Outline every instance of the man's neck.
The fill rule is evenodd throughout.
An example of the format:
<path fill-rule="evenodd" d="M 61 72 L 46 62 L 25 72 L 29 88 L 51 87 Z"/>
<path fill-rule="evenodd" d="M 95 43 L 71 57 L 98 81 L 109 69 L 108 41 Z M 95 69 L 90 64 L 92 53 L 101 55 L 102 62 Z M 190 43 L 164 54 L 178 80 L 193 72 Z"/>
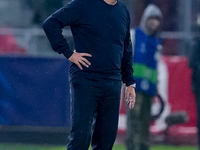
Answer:
<path fill-rule="evenodd" d="M 110 5 L 115 5 L 117 2 L 117 0 L 103 0 Z"/>

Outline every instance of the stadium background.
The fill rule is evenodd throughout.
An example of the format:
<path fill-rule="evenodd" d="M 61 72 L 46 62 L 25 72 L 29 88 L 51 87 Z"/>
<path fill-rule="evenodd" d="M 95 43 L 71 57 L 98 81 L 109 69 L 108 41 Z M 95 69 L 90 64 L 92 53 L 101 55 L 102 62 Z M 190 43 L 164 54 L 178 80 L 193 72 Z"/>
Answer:
<path fill-rule="evenodd" d="M 70 110 L 69 88 L 67 82 L 67 74 L 68 64 L 64 57 L 53 52 L 41 28 L 41 24 L 47 16 L 70 0 L 1 0 L 0 3 L 0 112 L 0 149 L 4 150 L 9 149 L 38 149 L 46 149 L 52 147 L 52 149 L 63 149 L 63 147 L 51 146 L 45 146 L 45 144 L 57 144 L 65 145 L 70 127 Z M 163 21 L 161 38 L 163 38 L 163 55 L 160 67 L 159 89 L 165 103 L 164 109 L 156 121 L 152 123 L 151 131 L 152 135 L 152 143 L 157 144 L 164 144 L 165 146 L 159 147 L 155 146 L 151 149 L 160 149 L 165 148 L 167 144 L 174 145 L 196 145 L 196 116 L 194 96 L 191 91 L 191 79 L 190 81 L 191 71 L 187 65 L 187 57 L 190 51 L 193 38 L 199 36 L 196 30 L 195 23 L 196 15 L 200 10 L 200 0 L 122 0 L 127 6 L 131 13 L 131 27 L 133 28 L 139 25 L 140 19 L 145 8 L 149 3 L 153 3 L 160 7 L 164 17 Z M 168 128 L 164 121 L 168 114 L 178 111 L 186 111 L 189 117 L 189 121 L 185 124 L 175 125 Z M 119 132 L 116 144 L 124 144 L 124 134 L 126 130 L 125 123 L 126 116 L 122 103 L 121 108 L 119 128 Z M 73 40 L 70 31 L 66 27 L 64 34 L 73 48 Z M 153 105 L 154 111 L 159 110 L 161 105 L 156 99 Z M 24 143 L 35 144 L 40 144 L 40 146 L 36 145 L 24 145 Z M 181 148 L 191 149 L 196 147 L 183 147 Z M 60 82 L 55 82 L 60 79 Z M 173 77 L 172 72 L 175 74 Z"/>

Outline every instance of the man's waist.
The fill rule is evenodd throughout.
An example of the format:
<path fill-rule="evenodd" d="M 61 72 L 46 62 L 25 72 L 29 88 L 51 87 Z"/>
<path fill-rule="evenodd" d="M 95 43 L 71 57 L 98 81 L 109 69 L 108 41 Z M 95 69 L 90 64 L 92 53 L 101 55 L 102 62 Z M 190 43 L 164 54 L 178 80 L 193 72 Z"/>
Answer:
<path fill-rule="evenodd" d="M 121 81 L 121 73 L 119 72 L 103 72 L 87 71 L 79 71 L 75 72 L 71 72 L 70 75 L 70 80 L 76 77 L 81 77 L 79 76 L 83 77 L 88 78 L 104 79 L 119 80 Z"/>

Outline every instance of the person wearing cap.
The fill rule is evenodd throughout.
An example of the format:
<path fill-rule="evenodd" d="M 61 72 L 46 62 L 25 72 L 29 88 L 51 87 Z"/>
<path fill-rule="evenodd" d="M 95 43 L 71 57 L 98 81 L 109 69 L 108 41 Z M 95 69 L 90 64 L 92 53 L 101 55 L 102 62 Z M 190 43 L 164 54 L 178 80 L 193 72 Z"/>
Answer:
<path fill-rule="evenodd" d="M 162 14 L 160 10 L 156 5 L 150 4 L 145 10 L 141 20 L 140 26 L 133 30 L 131 34 L 133 45 L 133 53 L 134 75 L 136 82 L 136 101 L 134 109 L 131 110 L 127 109 L 127 121 L 126 144 L 127 150 L 149 150 L 149 130 L 151 119 L 151 101 L 153 97 L 156 93 L 157 75 L 157 65 L 161 51 L 161 40 L 158 36 L 161 24 Z"/>
<path fill-rule="evenodd" d="M 198 13 L 197 16 L 196 29 L 196 33 L 198 33 L 196 37 L 194 38 L 191 51 L 190 50 L 189 61 L 189 65 L 192 70 L 192 90 L 194 93 L 196 101 L 197 117 L 197 126 L 198 132 L 197 130 L 198 136 L 198 149 L 200 150 L 200 35 L 199 37 L 200 29 L 200 13 Z"/>
<path fill-rule="evenodd" d="M 72 104 L 73 109 L 72 116 L 72 127 L 67 148 L 67 150 L 88 150 L 91 141 L 92 143 L 92 150 L 111 150 L 115 140 L 118 128 L 119 109 L 120 99 L 120 94 L 122 82 L 126 84 L 127 90 L 127 102 L 131 110 L 134 106 L 135 100 L 135 81 L 133 76 L 132 59 L 132 44 L 130 38 L 130 15 L 125 5 L 121 2 L 117 0 L 74 0 L 51 15 L 43 24 L 44 30 L 54 50 L 60 54 L 63 54 L 71 63 L 69 71 L 70 73 L 70 80 L 72 95 Z M 75 50 L 71 49 L 62 34 L 62 29 L 66 26 L 70 26 L 74 40 Z"/>

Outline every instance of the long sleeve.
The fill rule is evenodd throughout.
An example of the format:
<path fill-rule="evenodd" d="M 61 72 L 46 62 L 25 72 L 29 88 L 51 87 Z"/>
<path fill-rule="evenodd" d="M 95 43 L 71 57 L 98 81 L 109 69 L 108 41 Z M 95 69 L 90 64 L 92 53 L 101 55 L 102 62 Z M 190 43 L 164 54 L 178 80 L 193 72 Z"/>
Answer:
<path fill-rule="evenodd" d="M 194 70 L 198 70 L 200 67 L 200 44 L 199 39 L 195 39 L 194 44 L 192 47 L 191 51 L 190 49 L 189 62 L 189 67 L 193 69 Z"/>
<path fill-rule="evenodd" d="M 132 46 L 130 34 L 130 27 L 129 25 L 128 30 L 126 36 L 126 38 L 124 42 L 124 50 L 121 66 L 122 81 L 127 85 L 125 86 L 128 86 L 135 83 L 135 80 L 133 74 L 133 67 L 132 52 Z"/>
<path fill-rule="evenodd" d="M 48 39 L 49 40 L 54 51 L 59 53 L 60 54 L 64 54 L 65 57 L 68 58 L 73 54 L 73 51 L 71 50 L 67 41 L 62 34 L 62 29 L 66 26 L 73 26 L 78 24 L 81 14 L 81 0 L 75 0 L 63 7 L 54 13 L 44 21 L 43 26 L 43 28 Z"/>

